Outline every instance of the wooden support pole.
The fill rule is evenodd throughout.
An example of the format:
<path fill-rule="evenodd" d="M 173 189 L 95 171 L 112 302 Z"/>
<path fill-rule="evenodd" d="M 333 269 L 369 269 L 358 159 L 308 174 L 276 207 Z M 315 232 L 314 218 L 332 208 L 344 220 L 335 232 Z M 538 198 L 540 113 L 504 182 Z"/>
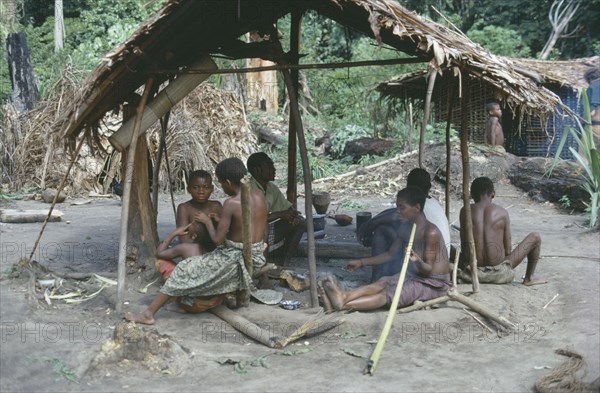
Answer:
<path fill-rule="evenodd" d="M 252 252 L 252 230 L 251 221 L 250 198 L 250 188 L 248 179 L 245 176 L 241 181 L 241 198 L 242 220 L 242 234 L 243 248 L 242 253 L 245 267 L 250 276 L 253 277 Z M 250 288 L 247 289 L 239 290 L 236 295 L 236 302 L 238 307 L 247 307 L 250 302 Z"/>
<path fill-rule="evenodd" d="M 471 269 L 473 292 L 477 293 L 479 290 L 479 283 L 477 275 L 477 265 L 472 224 L 470 204 L 470 173 L 468 145 L 469 134 L 468 123 L 470 84 L 468 76 L 464 81 L 463 85 L 463 89 L 461 93 L 461 133 L 460 137 L 461 145 L 462 173 L 463 177 L 462 186 L 463 190 L 463 204 L 465 216 L 464 229 L 461 225 L 461 231 L 466 231 L 462 234 L 467 236 L 467 244 L 468 250 L 465 250 L 468 258 Z"/>
<path fill-rule="evenodd" d="M 158 213 L 158 199 L 159 189 L 158 185 L 159 181 L 159 176 L 163 152 L 163 149 L 165 149 L 166 143 L 166 134 L 168 126 L 169 117 L 171 112 L 169 110 L 160 120 L 160 132 L 159 145 L 157 150 L 157 154 L 155 162 L 153 174 L 152 191 L 152 200 L 154 213 L 156 220 Z"/>
<path fill-rule="evenodd" d="M 316 278 L 317 274 L 316 265 L 315 250 L 314 227 L 312 217 L 312 189 L 310 164 L 308 160 L 307 150 L 301 117 L 296 93 L 294 89 L 292 78 L 288 70 L 282 71 L 284 81 L 289 94 L 290 106 L 290 113 L 294 123 L 297 133 L 303 171 L 305 187 L 305 207 L 308 249 L 308 255 L 310 283 L 311 307 L 317 307 L 318 303 L 317 282 Z"/>
<path fill-rule="evenodd" d="M 140 131 L 142 117 L 154 80 L 154 76 L 149 76 L 146 82 L 142 98 L 137 108 L 136 118 L 129 146 L 127 165 L 126 167 L 122 203 L 120 234 L 117 280 L 117 287 L 116 312 L 120 313 L 122 309 L 124 294 L 126 275 L 127 237 L 128 228 L 129 208 L 131 195 L 132 183 L 134 160 L 138 137 L 139 129 Z"/>
<path fill-rule="evenodd" d="M 85 140 L 85 135 L 83 135 L 77 146 L 72 158 L 66 171 L 57 190 L 57 192 L 50 207 L 46 218 L 41 228 L 37 238 L 34 244 L 30 255 L 27 262 L 28 266 L 30 264 L 46 226 L 50 219 L 52 215 L 53 210 L 55 206 L 72 168 L 73 164 L 77 159 L 79 155 L 80 150 Z"/>
<path fill-rule="evenodd" d="M 438 72 L 434 69 L 432 69 L 429 75 L 429 79 L 428 84 L 424 106 L 424 111 L 420 135 L 419 145 L 418 164 L 420 168 L 423 168 L 422 157 L 424 151 L 425 139 L 426 127 L 428 123 L 430 113 L 431 99 L 433 92 L 435 81 Z"/>
<path fill-rule="evenodd" d="M 293 206 L 297 208 L 297 183 L 296 178 L 297 170 L 296 166 L 297 152 L 297 131 L 295 127 L 295 123 L 292 117 L 292 112 L 290 108 L 288 139 L 288 162 L 287 185 L 286 196 Z M 302 13 L 298 10 L 294 10 L 291 15 L 290 48 L 289 54 L 291 63 L 297 65 L 299 60 L 299 53 L 301 34 L 301 27 Z M 299 72 L 297 68 L 290 72 L 291 79 L 294 89 L 295 99 L 298 100 L 299 84 Z M 288 95 L 293 94 L 288 90 Z"/>
<path fill-rule="evenodd" d="M 378 364 L 379 359 L 391 328 L 394 317 L 396 313 L 399 300 L 402 290 L 407 268 L 409 264 L 409 259 L 411 254 L 415 233 L 417 228 L 416 223 L 413 223 L 408 244 L 405 250 L 403 262 L 396 289 L 390 307 L 390 309 L 378 341 L 363 373 L 373 375 Z"/>
<path fill-rule="evenodd" d="M 450 201 L 451 171 L 451 146 L 450 137 L 451 121 L 453 112 L 454 104 L 454 88 L 452 82 L 450 82 L 448 90 L 447 111 L 446 139 L 446 168 L 445 191 L 445 213 L 448 220 L 450 219 Z"/>

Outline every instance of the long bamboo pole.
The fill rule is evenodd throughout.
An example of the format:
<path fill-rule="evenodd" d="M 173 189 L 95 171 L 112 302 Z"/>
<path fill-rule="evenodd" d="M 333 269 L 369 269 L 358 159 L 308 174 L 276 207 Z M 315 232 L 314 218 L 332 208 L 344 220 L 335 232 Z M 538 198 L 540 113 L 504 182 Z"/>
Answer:
<path fill-rule="evenodd" d="M 432 69 L 429 75 L 429 79 L 428 84 L 424 106 L 424 112 L 421 127 L 419 144 L 418 163 L 419 167 L 423 168 L 422 158 L 424 151 L 425 139 L 426 127 L 428 123 L 430 112 L 431 103 L 431 99 L 437 74 L 437 70 Z"/>
<path fill-rule="evenodd" d="M 70 163 L 65 173 L 57 190 L 57 192 L 50 207 L 46 218 L 41 228 L 37 238 L 33 246 L 32 250 L 28 259 L 27 264 L 30 264 L 34 254 L 38 246 L 46 226 L 52 214 L 54 208 L 56 204 L 62 190 L 70 173 L 71 168 L 78 157 L 81 148 L 85 140 L 85 135 L 83 135 L 77 146 Z"/>
<path fill-rule="evenodd" d="M 117 287 L 116 312 L 120 313 L 122 309 L 124 294 L 126 275 L 127 234 L 128 230 L 129 207 L 130 203 L 135 152 L 143 113 L 154 82 L 154 76 L 150 75 L 147 79 L 142 97 L 140 103 L 138 104 L 135 122 L 129 145 L 125 175 L 122 204 L 120 234 L 117 280 Z"/>
<path fill-rule="evenodd" d="M 402 267 L 395 292 L 391 303 L 389 312 L 379 339 L 365 369 L 365 374 L 368 373 L 373 376 L 381 354 L 391 327 L 395 315 L 397 311 L 397 308 L 405 277 L 411 253 L 413 242 L 416 230 L 416 223 L 413 224 L 409 240 L 405 253 Z"/>
<path fill-rule="evenodd" d="M 289 70 L 282 70 L 283 77 L 289 95 L 290 105 L 290 113 L 295 125 L 300 152 L 305 186 L 305 212 L 306 218 L 308 263 L 309 261 L 311 307 L 317 307 L 318 303 L 317 282 L 316 278 L 317 274 L 316 265 L 315 250 L 314 227 L 312 217 L 312 185 L 310 165 L 308 159 L 306 144 L 302 122 L 299 109 L 297 97 Z"/>
<path fill-rule="evenodd" d="M 241 181 L 241 198 L 242 220 L 242 238 L 243 246 L 242 253 L 245 267 L 250 276 L 253 277 L 252 252 L 252 228 L 251 223 L 250 190 L 248 179 L 245 176 Z M 247 307 L 250 302 L 250 289 L 246 289 L 242 290 L 239 290 L 236 295 L 236 302 L 238 307 Z"/>
<path fill-rule="evenodd" d="M 479 284 L 477 274 L 477 265 L 471 215 L 469 190 L 470 188 L 470 173 L 468 145 L 469 132 L 468 131 L 468 109 L 470 90 L 470 85 L 469 78 L 465 78 L 461 95 L 461 134 L 460 138 L 461 144 L 461 152 L 463 179 L 462 183 L 463 193 L 463 205 L 465 216 L 465 229 L 467 236 L 467 241 L 468 251 L 466 254 L 469 259 L 469 263 L 471 268 L 473 292 L 479 292 Z"/>

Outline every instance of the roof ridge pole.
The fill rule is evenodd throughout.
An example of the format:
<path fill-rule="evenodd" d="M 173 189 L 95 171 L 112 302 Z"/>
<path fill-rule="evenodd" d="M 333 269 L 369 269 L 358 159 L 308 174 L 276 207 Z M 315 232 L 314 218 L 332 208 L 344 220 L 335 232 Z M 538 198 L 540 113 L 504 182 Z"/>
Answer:
<path fill-rule="evenodd" d="M 286 197 L 296 208 L 297 204 L 297 185 L 296 176 L 297 172 L 296 168 L 297 150 L 297 131 L 295 127 L 295 123 L 292 117 L 291 104 L 290 98 L 290 111 L 288 137 L 288 159 L 287 186 Z M 299 61 L 299 52 L 301 36 L 301 26 L 302 14 L 298 9 L 294 9 L 291 14 L 290 48 L 289 55 L 289 61 L 297 65 Z M 299 70 L 295 69 L 290 72 L 296 100 L 298 100 L 299 82 Z M 288 90 L 290 96 L 292 92 Z"/>
<path fill-rule="evenodd" d="M 470 183 L 470 171 L 468 145 L 469 136 L 468 123 L 468 107 L 470 99 L 470 79 L 467 74 L 462 87 L 461 98 L 461 131 L 460 136 L 463 179 L 462 184 L 464 220 L 464 225 L 461 225 L 461 235 L 465 230 L 467 238 L 467 244 L 463 251 L 468 260 L 471 271 L 473 293 L 479 292 L 479 283 L 477 273 L 477 264 L 474 240 L 470 204 L 470 197 L 469 193 Z M 464 239 L 464 235 L 460 238 Z"/>
<path fill-rule="evenodd" d="M 126 276 L 126 263 L 127 243 L 128 221 L 134 163 L 135 153 L 144 111 L 154 80 L 154 76 L 150 75 L 146 82 L 141 100 L 137 107 L 136 116 L 130 143 L 129 143 L 123 193 L 121 216 L 117 280 L 117 296 L 115 308 L 117 313 L 121 313 L 122 309 Z"/>
<path fill-rule="evenodd" d="M 424 111 L 422 124 L 421 128 L 419 145 L 418 162 L 420 168 L 423 168 L 422 158 L 425 142 L 425 133 L 430 113 L 430 109 L 431 99 L 434 87 L 435 80 L 437 75 L 437 71 L 433 68 L 429 74 L 429 79 L 427 91 L 424 106 Z"/>

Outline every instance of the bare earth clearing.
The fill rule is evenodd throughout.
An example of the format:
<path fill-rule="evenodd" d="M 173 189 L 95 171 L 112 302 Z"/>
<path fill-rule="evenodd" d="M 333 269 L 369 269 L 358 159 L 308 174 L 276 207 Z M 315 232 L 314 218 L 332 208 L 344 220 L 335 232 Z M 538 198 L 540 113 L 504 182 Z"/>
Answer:
<path fill-rule="evenodd" d="M 321 335 L 294 343 L 282 350 L 271 349 L 247 339 L 213 314 L 185 315 L 162 309 L 157 315 L 157 325 L 143 328 L 144 332 L 158 332 L 153 341 L 154 355 L 129 347 L 129 359 L 111 357 L 110 340 L 123 317 L 114 313 L 115 287 L 105 288 L 97 297 L 77 305 L 53 299 L 52 306 L 35 306 L 28 298 L 27 277 L 0 280 L 1 330 L 0 391 L 473 391 L 532 391 L 535 382 L 567 360 L 554 352 L 562 347 L 581 354 L 586 362 L 586 374 L 577 374 L 586 384 L 600 376 L 600 233 L 583 228 L 584 217 L 567 214 L 551 205 L 532 202 L 519 190 L 503 181 L 497 185 L 497 202 L 510 210 L 514 243 L 531 231 L 540 231 L 543 241 L 538 273 L 549 280 L 549 284 L 526 288 L 518 282 L 501 286 L 484 284 L 472 298 L 518 325 L 517 331 L 499 336 L 493 323 L 487 322 L 495 333 L 488 332 L 463 310 L 462 304 L 451 302 L 438 308 L 397 315 L 374 377 L 361 373 L 379 335 L 388 311 L 345 314 L 345 323 Z M 72 205 L 70 200 L 56 207 L 64 212 L 63 222 L 49 223 L 34 259 L 56 271 L 91 272 L 115 272 L 119 231 L 120 201 L 115 199 L 95 199 L 87 205 Z M 255 303 L 237 312 L 278 336 L 289 334 L 316 311 L 310 309 L 308 290 L 299 294 L 277 285 L 287 299 L 301 299 L 301 309 L 293 311 Z M 0 268 L 3 273 L 22 257 L 28 256 L 41 224 L 1 224 L 0 231 L 2 250 Z M 149 283 L 129 275 L 125 311 L 139 311 L 148 305 L 160 286 L 153 284 L 144 295 L 138 291 Z M 371 271 L 348 273 L 341 270 L 346 261 L 318 259 L 318 270 L 333 272 L 348 288 L 365 283 Z M 161 239 L 171 230 L 174 220 L 170 201 L 165 194 L 160 201 L 159 232 Z M 390 199 L 355 198 L 363 207 L 343 212 L 352 215 L 361 209 L 376 213 L 390 206 Z M 329 238 L 354 238 L 354 225 L 342 228 L 329 219 L 326 229 Z M 32 209 L 49 207 L 39 202 L 2 202 L 4 207 Z M 306 258 L 294 258 L 293 265 L 300 272 L 307 271 Z M 86 286 L 90 294 L 101 287 L 95 281 L 73 284 Z M 461 202 L 452 200 L 452 222 L 457 220 Z M 244 362 L 237 366 L 218 363 L 228 359 Z M 525 273 L 525 262 L 517 270 L 517 280 Z M 333 194 L 331 209 L 344 195 Z M 471 285 L 461 284 L 461 292 L 470 293 Z M 452 230 L 453 241 L 458 242 L 458 231 Z M 188 198 L 179 193 L 176 204 Z M 558 293 L 556 300 L 543 308 Z"/>

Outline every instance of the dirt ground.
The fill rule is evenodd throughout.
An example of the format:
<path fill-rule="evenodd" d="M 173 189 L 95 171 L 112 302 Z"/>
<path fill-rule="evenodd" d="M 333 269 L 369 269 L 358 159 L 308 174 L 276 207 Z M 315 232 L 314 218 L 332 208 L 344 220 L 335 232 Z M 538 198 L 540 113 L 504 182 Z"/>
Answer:
<path fill-rule="evenodd" d="M 566 348 L 583 356 L 586 371 L 576 374 L 586 384 L 600 377 L 600 234 L 585 228 L 583 215 L 571 215 L 549 204 L 532 203 L 522 192 L 504 181 L 497 185 L 497 202 L 510 209 L 514 242 L 533 230 L 542 233 L 542 254 L 537 273 L 549 280 L 549 284 L 526 288 L 516 281 L 507 285 L 481 285 L 481 291 L 470 297 L 518 325 L 514 332 L 498 334 L 496 325 L 486 320 L 491 332 L 481 326 L 454 301 L 435 309 L 397 315 L 374 376 L 363 375 L 363 370 L 379 336 L 388 311 L 354 312 L 342 316 L 346 322 L 321 335 L 301 340 L 281 350 L 268 348 L 243 336 L 213 314 L 185 315 L 162 309 L 157 315 L 156 325 L 142 328 L 149 336 L 154 349 L 147 353 L 133 344 L 117 356 L 111 340 L 116 329 L 123 329 L 122 316 L 114 313 L 115 287 L 109 287 L 90 300 L 75 305 L 52 299 L 52 305 L 36 304 L 28 297 L 27 278 L 7 279 L 11 266 L 22 257 L 27 257 L 42 224 L 0 224 L 1 260 L 0 302 L 1 310 L 0 391 L 356 391 L 437 391 L 501 392 L 533 391 L 535 382 L 553 371 L 567 359 L 554 351 Z M 75 205 L 71 199 L 57 207 L 64 213 L 63 222 L 49 223 L 34 259 L 56 271 L 89 272 L 115 272 L 119 232 L 120 200 L 92 198 L 89 204 Z M 237 312 L 278 336 L 286 336 L 317 311 L 310 308 L 308 291 L 297 293 L 276 284 L 285 299 L 300 299 L 303 305 L 295 311 L 255 303 Z M 127 285 L 125 311 L 138 311 L 147 306 L 160 288 L 153 283 L 145 294 L 140 292 L 148 283 L 130 275 Z M 368 268 L 351 274 L 342 270 L 345 259 L 318 259 L 318 271 L 334 273 L 347 288 L 365 283 L 370 275 Z M 390 198 L 353 198 L 354 208 L 342 211 L 351 215 L 364 210 L 376 213 L 390 206 Z M 162 238 L 171 230 L 174 220 L 170 199 L 164 194 L 160 200 L 159 233 Z M 333 220 L 327 220 L 326 231 L 328 238 L 354 239 L 354 226 L 338 227 Z M 39 201 L 13 201 L 0 207 L 32 209 L 49 207 Z M 101 287 L 95 280 L 81 283 L 69 280 L 68 284 L 87 289 L 88 295 Z M 295 257 L 292 265 L 299 272 L 307 272 L 307 260 Z M 461 202 L 452 199 L 451 222 L 456 223 Z M 331 209 L 346 196 L 333 193 Z M 525 262 L 517 268 L 517 280 L 525 273 Z M 461 283 L 459 290 L 469 295 L 472 287 Z M 452 230 L 453 241 L 458 242 L 458 231 Z M 176 204 L 188 198 L 179 193 Z"/>

